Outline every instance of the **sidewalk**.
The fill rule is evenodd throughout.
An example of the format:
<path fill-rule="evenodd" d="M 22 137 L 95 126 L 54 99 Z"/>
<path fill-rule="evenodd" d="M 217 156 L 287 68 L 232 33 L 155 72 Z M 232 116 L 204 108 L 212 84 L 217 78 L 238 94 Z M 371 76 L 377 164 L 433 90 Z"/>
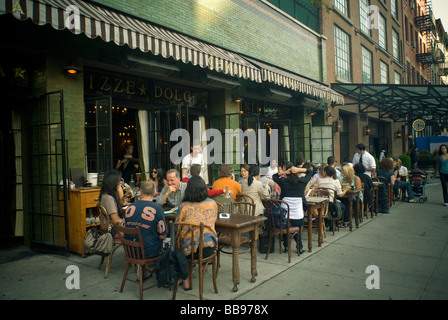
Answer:
<path fill-rule="evenodd" d="M 266 261 L 264 254 L 258 254 L 257 264 L 258 276 L 255 283 L 250 282 L 250 254 L 240 254 L 240 283 L 238 292 L 232 292 L 231 255 L 221 255 L 221 266 L 218 276 L 218 294 L 214 294 L 210 269 L 206 274 L 204 285 L 204 299 L 212 300 L 409 300 L 448 299 L 448 207 L 442 206 L 442 194 L 439 180 L 430 180 L 426 188 L 428 202 L 421 204 L 403 203 L 399 201 L 392 207 L 389 214 L 380 214 L 372 219 L 364 219 L 359 228 L 351 232 L 347 229 L 336 231 L 334 236 L 328 231 L 322 247 L 317 247 L 317 235 L 313 233 L 313 251 L 304 253 L 299 257 L 293 254 L 291 263 L 287 263 L 287 254 L 279 254 L 277 241 L 275 250 Z M 104 266 L 98 271 L 99 256 L 82 257 L 73 253 L 68 257 L 30 252 L 26 247 L 21 247 L 11 250 L 0 250 L 0 300 L 22 299 L 35 300 L 47 299 L 54 300 L 139 300 L 138 285 L 127 282 L 122 293 L 119 292 L 125 264 L 123 250 L 116 251 L 108 278 L 104 279 Z M 144 292 L 144 300 L 170 300 L 172 293 L 168 289 L 155 287 Z M 67 289 L 66 280 L 72 273 L 65 270 L 72 264 L 80 269 L 80 289 Z M 198 300 L 198 279 L 194 273 L 193 290 L 186 292 L 180 287 L 176 300 Z M 378 274 L 379 289 L 366 289 L 366 279 Z M 365 272 L 368 266 L 377 266 L 378 273 Z M 155 283 L 155 276 L 145 281 L 145 285 Z M 307 237 L 305 231 L 302 238 L 307 249 Z"/>

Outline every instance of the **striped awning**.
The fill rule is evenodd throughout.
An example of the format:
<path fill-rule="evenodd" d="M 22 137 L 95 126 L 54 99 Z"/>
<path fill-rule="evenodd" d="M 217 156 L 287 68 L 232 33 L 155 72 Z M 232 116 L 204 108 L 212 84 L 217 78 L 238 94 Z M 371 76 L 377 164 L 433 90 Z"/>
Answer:
<path fill-rule="evenodd" d="M 333 102 L 337 104 L 344 104 L 344 99 L 343 95 L 320 83 L 307 79 L 303 77 L 262 62 L 251 58 L 245 57 L 252 64 L 259 66 L 262 73 L 262 81 L 266 81 L 288 89 L 292 90 L 321 99 L 326 99 L 330 102 Z"/>
<path fill-rule="evenodd" d="M 18 19 L 23 20 L 30 19 L 35 23 L 39 25 L 51 24 L 57 30 L 69 29 L 74 35 L 82 33 L 91 38 L 101 37 L 106 42 L 112 41 L 121 46 L 126 45 L 133 49 L 137 48 L 144 52 L 150 52 L 155 55 L 160 55 L 165 58 L 169 58 L 205 68 L 229 75 L 254 81 L 262 82 L 260 69 L 237 54 L 192 38 L 154 25 L 144 21 L 78 0 L 0 0 L 0 14 L 10 13 Z"/>

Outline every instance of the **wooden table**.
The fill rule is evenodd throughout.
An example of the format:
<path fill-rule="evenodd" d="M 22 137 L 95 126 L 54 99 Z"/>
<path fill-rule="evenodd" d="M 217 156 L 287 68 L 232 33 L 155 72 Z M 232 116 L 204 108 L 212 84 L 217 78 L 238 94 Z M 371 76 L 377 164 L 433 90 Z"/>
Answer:
<path fill-rule="evenodd" d="M 250 216 L 234 214 L 230 214 L 230 218 L 218 218 L 215 223 L 215 229 L 217 233 L 230 234 L 232 243 L 232 259 L 233 289 L 234 292 L 238 291 L 238 285 L 240 280 L 238 254 L 238 250 L 241 234 L 245 233 L 249 233 L 251 241 L 250 251 L 251 253 L 251 274 L 252 276 L 251 281 L 256 282 L 257 270 L 256 266 L 257 256 L 257 249 L 258 231 L 259 225 L 263 223 L 267 218 L 263 216 Z M 168 220 L 175 220 L 176 216 L 175 214 L 165 214 L 165 218 Z"/>
<path fill-rule="evenodd" d="M 316 209 L 318 212 L 318 246 L 321 247 L 323 240 L 322 228 L 323 224 L 323 211 L 328 203 L 329 199 L 324 197 L 308 197 L 306 199 L 308 207 L 307 209 L 308 221 L 308 251 L 312 253 L 312 212 Z"/>
<path fill-rule="evenodd" d="M 346 193 L 345 197 L 348 199 L 349 210 L 350 214 L 350 219 L 349 230 L 352 231 L 352 226 L 353 206 L 353 200 L 355 199 L 359 199 L 359 192 L 364 190 L 362 189 L 349 189 Z M 358 215 L 360 210 L 356 209 L 355 220 L 356 228 L 359 228 L 359 219 Z M 357 208 L 358 206 L 358 200 L 357 202 Z"/>

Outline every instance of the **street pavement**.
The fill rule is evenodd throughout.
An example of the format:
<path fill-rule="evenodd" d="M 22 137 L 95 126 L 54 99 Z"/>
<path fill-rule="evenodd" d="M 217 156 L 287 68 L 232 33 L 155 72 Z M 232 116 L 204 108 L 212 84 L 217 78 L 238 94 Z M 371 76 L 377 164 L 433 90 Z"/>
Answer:
<path fill-rule="evenodd" d="M 231 256 L 222 254 L 218 278 L 218 294 L 214 293 L 210 269 L 206 273 L 204 284 L 204 300 L 238 300 L 240 304 L 246 301 L 296 300 L 448 300 L 448 207 L 443 206 L 440 180 L 429 180 L 426 188 L 427 202 L 414 204 L 398 201 L 390 210 L 390 214 L 380 214 L 372 219 L 364 219 L 359 228 L 350 232 L 347 228 L 336 231 L 334 235 L 328 231 L 321 247 L 317 246 L 317 234 L 313 233 L 313 250 L 299 256 L 294 253 L 290 264 L 287 260 L 287 253 L 280 254 L 276 243 L 275 251 L 265 261 L 265 255 L 258 253 L 257 262 L 258 275 L 255 283 L 250 281 L 250 254 L 239 255 L 240 269 L 240 283 L 238 292 L 232 292 Z M 97 267 L 100 257 L 95 255 L 84 257 L 73 253 L 69 257 L 32 252 L 25 246 L 0 251 L 0 300 L 139 300 L 138 285 L 127 282 L 122 293 L 119 292 L 125 266 L 124 253 L 121 249 L 115 253 L 108 277 L 104 278 L 105 265 L 99 271 Z M 171 300 L 172 292 L 165 288 L 156 287 L 144 291 L 144 300 Z M 177 300 L 198 300 L 198 278 L 195 272 L 193 278 L 193 290 L 186 291 L 179 287 Z M 73 288 L 75 274 L 72 270 L 79 270 L 79 288 Z M 156 282 L 155 276 L 144 281 L 146 286 Z M 302 235 L 304 247 L 308 246 L 306 231 Z"/>

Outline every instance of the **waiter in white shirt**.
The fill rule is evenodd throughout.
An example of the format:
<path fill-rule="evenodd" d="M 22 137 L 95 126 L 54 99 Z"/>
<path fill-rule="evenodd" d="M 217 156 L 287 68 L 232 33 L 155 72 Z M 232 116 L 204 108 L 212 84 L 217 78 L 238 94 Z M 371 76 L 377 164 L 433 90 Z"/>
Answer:
<path fill-rule="evenodd" d="M 371 177 L 373 172 L 376 170 L 376 163 L 374 158 L 370 153 L 366 151 L 366 147 L 364 144 L 360 143 L 356 146 L 357 152 L 354 156 L 352 161 L 353 165 L 354 165 L 360 162 L 366 167 L 366 172 L 364 173 Z"/>

